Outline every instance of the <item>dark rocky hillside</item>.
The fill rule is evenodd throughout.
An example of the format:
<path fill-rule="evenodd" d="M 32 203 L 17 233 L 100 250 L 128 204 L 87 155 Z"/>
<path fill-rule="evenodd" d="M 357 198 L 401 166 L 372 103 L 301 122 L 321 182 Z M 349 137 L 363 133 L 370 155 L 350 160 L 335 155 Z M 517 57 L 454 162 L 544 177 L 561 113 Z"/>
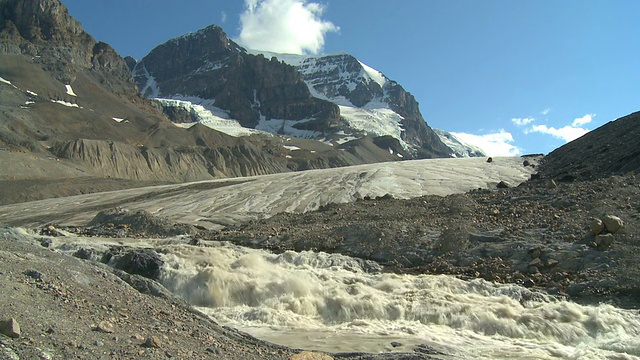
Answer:
<path fill-rule="evenodd" d="M 640 169 L 640 112 L 636 112 L 606 124 L 555 150 L 546 157 L 543 169 L 544 176 L 562 181 L 587 180 L 604 177 L 614 174 L 637 173 Z"/>

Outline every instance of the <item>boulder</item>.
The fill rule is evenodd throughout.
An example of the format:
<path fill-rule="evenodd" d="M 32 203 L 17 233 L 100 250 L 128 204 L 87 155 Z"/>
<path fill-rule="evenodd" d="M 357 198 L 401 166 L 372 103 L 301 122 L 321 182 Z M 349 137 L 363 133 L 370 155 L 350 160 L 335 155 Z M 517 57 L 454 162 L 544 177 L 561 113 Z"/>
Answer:
<path fill-rule="evenodd" d="M 161 348 L 162 344 L 160 340 L 157 336 L 150 336 L 146 338 L 144 343 L 143 346 L 150 348 Z"/>
<path fill-rule="evenodd" d="M 20 327 L 18 323 L 14 318 L 10 318 L 10 319 L 2 321 L 0 321 L 0 333 L 12 338 L 18 338 L 21 336 L 21 332 Z"/>
<path fill-rule="evenodd" d="M 589 227 L 592 234 L 595 235 L 599 235 L 605 228 L 604 224 L 602 220 L 597 218 L 592 218 L 589 223 Z"/>
<path fill-rule="evenodd" d="M 602 219 L 603 222 L 605 227 L 609 232 L 614 233 L 618 231 L 624 227 L 624 223 L 623 222 L 619 217 L 612 215 L 605 215 Z"/>
<path fill-rule="evenodd" d="M 595 236 L 595 242 L 598 248 L 602 248 L 605 249 L 609 247 L 613 244 L 614 238 L 613 234 L 609 233 L 605 233 L 607 234 L 600 234 Z"/>
<path fill-rule="evenodd" d="M 115 330 L 115 328 L 113 324 L 108 321 L 101 321 L 94 330 L 99 331 L 106 333 L 113 333 Z"/>
<path fill-rule="evenodd" d="M 150 279 L 157 279 L 160 269 L 163 264 L 163 262 L 155 251 L 150 249 L 133 249 L 126 253 L 117 260 L 115 267 L 128 273 L 140 275 Z"/>

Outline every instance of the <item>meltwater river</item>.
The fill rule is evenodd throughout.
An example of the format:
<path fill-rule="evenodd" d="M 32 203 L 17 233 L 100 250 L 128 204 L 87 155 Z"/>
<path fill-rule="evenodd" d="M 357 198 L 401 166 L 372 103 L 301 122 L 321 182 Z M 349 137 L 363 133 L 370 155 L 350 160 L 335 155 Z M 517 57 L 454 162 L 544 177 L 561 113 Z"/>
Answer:
<path fill-rule="evenodd" d="M 452 359 L 640 359 L 640 315 L 638 311 L 620 309 L 610 305 L 586 306 L 562 300 L 515 285 L 494 284 L 483 280 L 467 281 L 444 275 L 398 275 L 379 272 L 377 264 L 341 255 L 310 252 L 287 252 L 279 254 L 212 241 L 203 246 L 192 246 L 177 238 L 173 240 L 132 240 L 71 237 L 56 245 L 61 251 L 72 252 L 81 247 L 92 247 L 97 251 L 105 250 L 110 245 L 154 247 L 165 261 L 159 280 L 167 288 L 222 324 L 237 328 L 265 340 L 292 347 L 333 352 L 352 352 L 411 351 L 415 345 L 426 344 L 442 353 L 439 358 Z"/>

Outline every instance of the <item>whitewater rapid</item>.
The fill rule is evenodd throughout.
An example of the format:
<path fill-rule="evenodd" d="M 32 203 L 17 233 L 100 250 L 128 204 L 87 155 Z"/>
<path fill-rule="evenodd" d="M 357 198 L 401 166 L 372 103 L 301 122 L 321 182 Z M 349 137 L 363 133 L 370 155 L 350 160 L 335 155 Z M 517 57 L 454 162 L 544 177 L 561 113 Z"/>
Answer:
<path fill-rule="evenodd" d="M 204 246 L 193 246 L 181 237 L 167 240 L 82 238 L 70 236 L 56 239 L 56 248 L 71 253 L 82 247 L 102 251 L 113 245 L 154 248 L 160 253 L 164 263 L 159 280 L 165 287 L 220 323 L 245 331 L 259 338 L 287 346 L 333 352 L 350 352 L 411 351 L 415 345 L 425 344 L 444 354 L 436 357 L 449 359 L 640 359 L 640 312 L 607 305 L 584 306 L 514 285 L 495 284 L 482 280 L 463 280 L 448 275 L 402 275 L 383 273 L 375 263 L 336 254 L 290 251 L 279 254 L 217 242 L 209 242 Z"/>

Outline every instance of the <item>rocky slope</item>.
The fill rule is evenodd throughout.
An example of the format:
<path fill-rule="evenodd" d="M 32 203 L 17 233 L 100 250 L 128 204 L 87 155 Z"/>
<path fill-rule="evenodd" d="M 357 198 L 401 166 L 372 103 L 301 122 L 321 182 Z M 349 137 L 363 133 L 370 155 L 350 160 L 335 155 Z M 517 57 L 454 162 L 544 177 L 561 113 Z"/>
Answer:
<path fill-rule="evenodd" d="M 637 141 L 640 136 L 640 112 L 636 112 L 606 124 L 599 128 L 584 135 L 580 138 L 561 147 L 550 153 L 545 162 L 544 171 L 545 176 L 566 182 L 578 180 L 589 180 L 609 176 L 615 174 L 637 173 L 640 168 L 640 148 Z"/>

